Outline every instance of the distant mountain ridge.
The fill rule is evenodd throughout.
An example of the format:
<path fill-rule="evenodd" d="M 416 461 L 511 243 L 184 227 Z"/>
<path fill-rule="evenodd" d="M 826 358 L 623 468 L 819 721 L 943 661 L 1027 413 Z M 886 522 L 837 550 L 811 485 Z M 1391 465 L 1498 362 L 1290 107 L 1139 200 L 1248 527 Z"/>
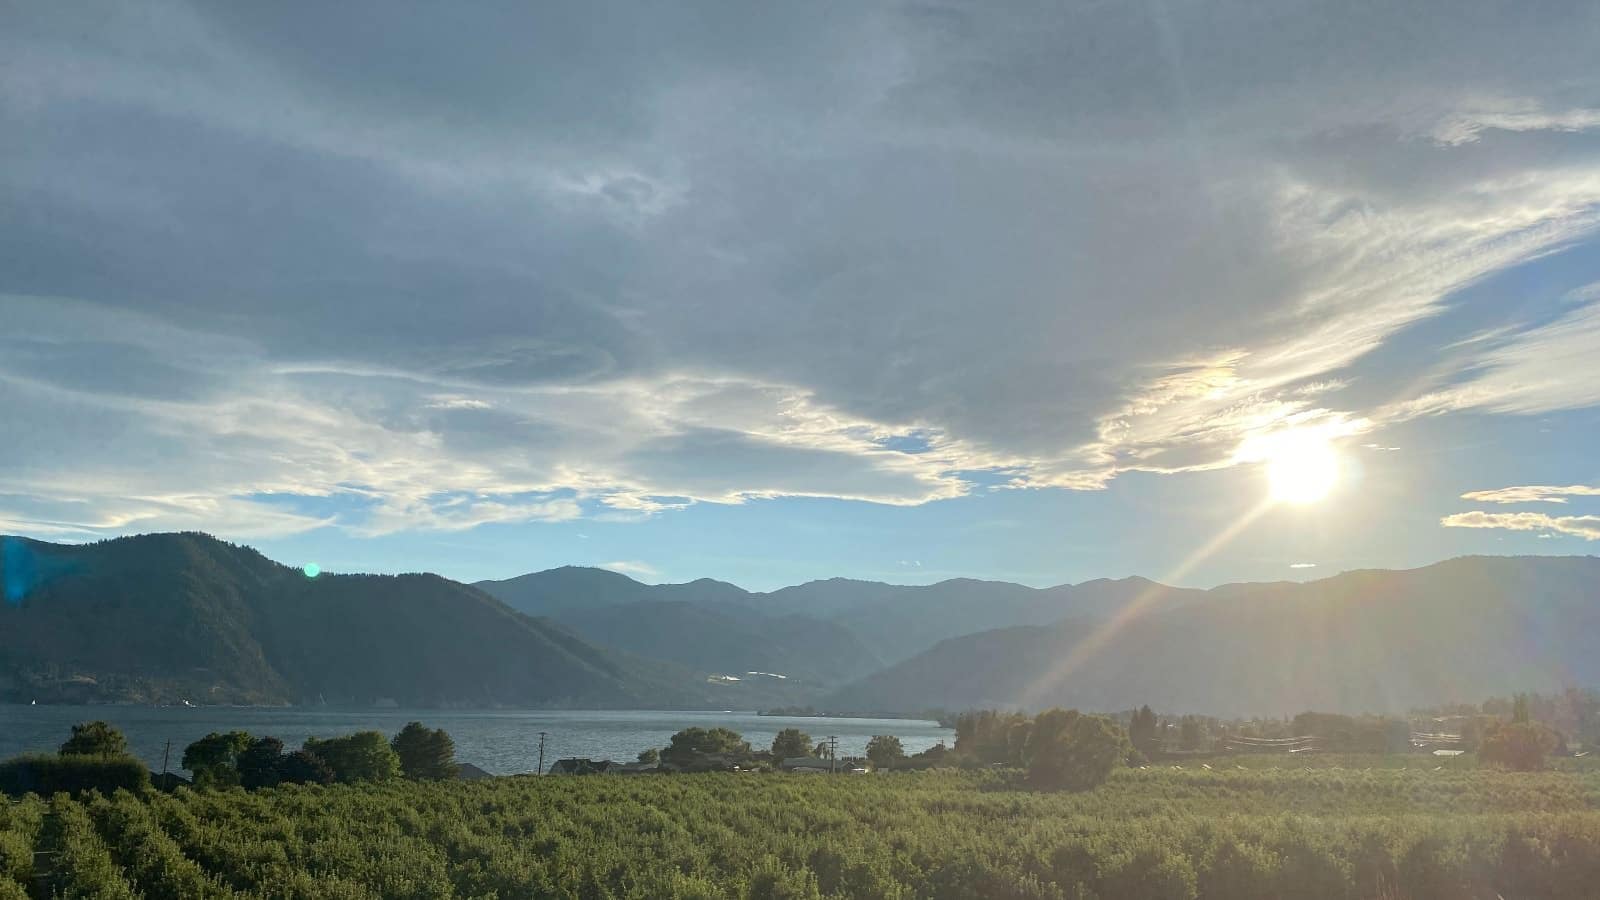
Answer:
<path fill-rule="evenodd" d="M 721 705 L 727 695 L 687 670 L 601 650 L 548 621 L 519 614 L 478 590 L 434 575 L 323 575 L 313 578 L 252 551 L 198 533 L 144 535 L 85 545 L 58 545 L 21 538 L 3 538 L 0 577 L 8 589 L 0 611 L 0 699 L 79 702 L 316 703 L 363 705 L 389 699 L 402 705 L 639 707 Z"/>
<path fill-rule="evenodd" d="M 646 585 L 611 571 L 569 567 L 469 587 L 434 575 L 323 575 L 313 578 L 247 548 L 188 533 L 147 535 L 78 546 L 0 537 L 0 701 L 368 704 L 382 700 L 421 706 L 744 708 L 810 704 L 835 712 L 906 712 L 988 706 L 1122 708 L 1148 703 L 1160 709 L 1231 714 L 1391 710 L 1571 684 L 1600 685 L 1600 559 L 1589 557 L 1468 557 L 1406 571 L 1362 570 L 1307 583 L 1229 584 L 1204 592 L 1130 578 L 1042 588 L 964 578 L 918 587 L 832 578 L 761 594 L 709 579 L 674 585 Z"/>
<path fill-rule="evenodd" d="M 1178 605 L 1201 597 L 1205 592 L 1164 586 L 1141 578 L 1102 580 L 1040 589 L 1007 582 L 954 579 L 920 587 L 839 578 L 815 581 L 766 593 L 750 592 L 725 582 L 703 579 L 683 584 L 647 585 L 609 570 L 563 567 L 500 581 L 477 582 L 475 586 L 528 615 L 548 616 L 594 642 L 648 654 L 660 629 L 683 631 L 692 619 L 703 627 L 711 645 L 732 642 L 739 630 L 760 632 L 769 659 L 798 658 L 832 673 L 836 682 L 850 679 L 849 671 L 904 660 L 948 638 L 999 627 L 1053 623 L 1067 616 L 1105 616 L 1138 598 L 1152 606 Z M 650 623 L 616 609 L 632 606 L 636 614 L 649 610 Z M 775 617 L 788 621 L 788 627 L 772 627 Z M 715 625 L 704 615 L 709 611 L 719 616 Z M 676 603 L 672 608 L 639 604 Z M 802 671 L 809 678 L 822 673 Z"/>
<path fill-rule="evenodd" d="M 1466 557 L 1408 571 L 1362 570 L 1307 583 L 1231 584 L 1205 592 L 1200 600 L 1132 616 L 1115 627 L 1098 618 L 1073 617 L 1052 625 L 999 629 L 957 637 L 837 691 L 823 702 L 828 709 L 861 711 L 1016 706 L 1034 709 L 1056 705 L 1113 711 L 1148 703 L 1160 709 L 1243 715 L 1289 714 L 1307 709 L 1350 712 L 1403 711 L 1411 707 L 1573 685 L 1600 685 L 1600 559 L 1589 557 Z"/>

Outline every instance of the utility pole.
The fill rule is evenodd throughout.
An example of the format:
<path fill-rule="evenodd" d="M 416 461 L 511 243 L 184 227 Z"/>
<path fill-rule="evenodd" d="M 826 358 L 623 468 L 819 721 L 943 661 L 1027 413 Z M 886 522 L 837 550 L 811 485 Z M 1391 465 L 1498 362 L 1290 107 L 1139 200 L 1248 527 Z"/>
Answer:
<path fill-rule="evenodd" d="M 163 781 L 163 785 L 165 785 L 168 772 L 168 768 L 171 746 L 171 740 L 167 739 L 165 746 L 162 771 Z"/>
<path fill-rule="evenodd" d="M 838 739 L 836 735 L 829 735 L 827 739 L 829 746 L 830 773 L 836 772 L 837 752 L 837 741 Z"/>
<path fill-rule="evenodd" d="M 539 757 L 537 774 L 543 775 L 543 766 L 547 733 L 542 730 L 539 734 Z"/>

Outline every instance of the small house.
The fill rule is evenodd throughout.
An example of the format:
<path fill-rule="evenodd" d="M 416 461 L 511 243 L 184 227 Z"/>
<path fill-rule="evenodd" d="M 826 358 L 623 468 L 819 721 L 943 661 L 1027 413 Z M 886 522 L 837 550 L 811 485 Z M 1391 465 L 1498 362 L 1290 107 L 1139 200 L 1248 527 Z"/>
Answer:
<path fill-rule="evenodd" d="M 811 756 L 784 758 L 780 764 L 780 768 L 785 772 L 808 773 L 829 773 L 835 771 L 835 766 L 831 761 Z"/>
<path fill-rule="evenodd" d="M 548 774 L 555 775 L 582 775 L 601 774 L 609 771 L 618 764 L 608 760 L 601 760 L 597 761 L 586 758 L 568 758 L 558 760 L 551 765 Z"/>

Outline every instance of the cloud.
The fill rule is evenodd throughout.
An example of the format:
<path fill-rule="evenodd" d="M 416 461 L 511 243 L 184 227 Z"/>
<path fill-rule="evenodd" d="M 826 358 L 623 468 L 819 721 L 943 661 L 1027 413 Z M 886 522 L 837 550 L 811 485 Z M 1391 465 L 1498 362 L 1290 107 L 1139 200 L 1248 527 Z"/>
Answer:
<path fill-rule="evenodd" d="M 204 495 L 184 495 L 81 498 L 0 493 L 0 533 L 30 535 L 71 542 L 94 539 L 108 533 L 205 530 L 251 539 L 282 538 L 330 526 L 335 519 L 289 512 L 248 498 Z"/>
<path fill-rule="evenodd" d="M 1573 289 L 1563 294 L 1562 300 L 1568 303 L 1577 304 L 1585 304 L 1600 301 L 1600 280 Z"/>
<path fill-rule="evenodd" d="M 1508 513 L 1492 513 L 1480 511 L 1473 511 L 1445 516 L 1440 520 L 1444 527 L 1466 528 L 1499 529 L 1518 531 L 1537 531 L 1570 535 L 1589 540 L 1600 540 L 1600 516 L 1593 515 L 1554 517 L 1545 514 L 1528 512 Z"/>
<path fill-rule="evenodd" d="M 490 7 L 395 16 L 359 3 L 303 14 L 178 2 L 26 7 L 1 34 L 0 123 L 24 138 L 0 144 L 0 410 L 13 437 L 0 453 L 0 514 L 21 526 L 101 533 L 214 515 L 234 529 L 456 530 L 491 522 L 646 517 L 690 505 L 804 495 L 908 506 L 968 495 L 978 485 L 1101 490 L 1125 472 L 1182 473 L 1246 464 L 1245 449 L 1292 427 L 1351 441 L 1417 415 L 1467 409 L 1517 414 L 1600 404 L 1593 379 L 1571 378 L 1597 351 L 1594 305 L 1580 289 L 1556 317 L 1531 313 L 1461 336 L 1425 333 L 1457 313 L 1467 290 L 1500 272 L 1594 238 L 1600 201 L 1600 78 L 1589 64 L 1592 4 L 1537 18 L 1503 7 L 1336 5 L 1276 17 L 1228 0 L 1196 7 L 1037 3 L 995 13 L 961 5 L 842 5 L 829 9 Z M 1450 354 L 1386 354 L 1401 335 Z"/>
<path fill-rule="evenodd" d="M 838 496 L 903 506 L 961 494 L 967 486 L 950 472 L 966 460 L 958 446 L 935 433 L 860 420 L 819 404 L 803 388 L 670 372 L 652 378 L 508 388 L 481 387 L 472 399 L 447 392 L 450 380 L 396 369 L 274 365 L 264 348 L 235 340 L 226 359 L 213 352 L 222 339 L 201 331 L 159 327 L 140 314 L 120 313 L 120 326 L 134 346 L 158 333 L 162 358 L 202 386 L 230 385 L 226 392 L 128 394 L 122 366 L 145 364 L 133 354 L 100 353 L 96 375 L 116 390 L 38 368 L 16 354 L 0 358 L 0 380 L 17 438 L 8 444 L 8 468 L 0 474 L 0 520 L 28 533 L 81 534 L 207 526 L 244 537 L 276 536 L 333 525 L 367 537 L 404 530 L 459 531 L 490 523 L 566 521 L 583 516 L 647 516 L 696 502 L 740 503 L 753 498 L 798 495 Z M 70 328 L 80 323 L 81 305 L 12 297 L 5 300 L 18 321 L 61 353 L 79 353 Z M 334 511 L 297 512 L 294 501 L 319 500 Z M 105 436 L 113 434 L 118 453 L 102 453 Z M 900 437 L 911 450 L 890 449 Z"/>
<path fill-rule="evenodd" d="M 1551 322 L 1510 334 L 1474 355 L 1460 367 L 1469 374 L 1458 383 L 1396 405 L 1387 416 L 1397 419 L 1474 409 L 1497 413 L 1526 415 L 1592 407 L 1600 403 L 1600 380 L 1575 376 L 1586 371 L 1600 354 L 1600 302 L 1574 309 Z"/>
<path fill-rule="evenodd" d="M 434 398 L 425 405 L 430 409 L 444 409 L 448 410 L 455 409 L 484 410 L 492 408 L 491 404 L 484 400 L 471 398 L 444 395 Z"/>
<path fill-rule="evenodd" d="M 661 573 L 654 567 L 645 562 L 626 560 L 608 562 L 598 564 L 598 568 L 604 569 L 637 578 L 658 579 Z"/>
<path fill-rule="evenodd" d="M 1533 503 L 1537 502 L 1566 503 L 1568 497 L 1600 496 L 1600 487 L 1580 485 L 1556 486 L 1531 485 L 1470 492 L 1461 495 L 1462 499 L 1474 501 L 1508 504 L 1515 503 Z"/>
<path fill-rule="evenodd" d="M 1316 563 L 1302 562 L 1291 563 L 1288 568 L 1295 569 L 1307 569 L 1314 568 L 1318 565 Z"/>
<path fill-rule="evenodd" d="M 1552 111 L 1541 108 L 1537 101 L 1524 99 L 1519 101 L 1503 100 L 1479 109 L 1465 109 L 1452 114 L 1440 123 L 1432 135 L 1441 143 L 1454 145 L 1478 141 L 1486 129 L 1516 132 L 1533 131 L 1583 132 L 1600 126 L 1600 109 L 1580 108 Z"/>

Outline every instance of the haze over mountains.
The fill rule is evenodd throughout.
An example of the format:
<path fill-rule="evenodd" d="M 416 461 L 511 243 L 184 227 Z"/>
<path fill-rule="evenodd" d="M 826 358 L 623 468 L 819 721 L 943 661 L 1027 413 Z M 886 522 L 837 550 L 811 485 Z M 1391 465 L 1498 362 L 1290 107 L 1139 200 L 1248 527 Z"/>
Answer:
<path fill-rule="evenodd" d="M 998 627 L 1053 623 L 1068 615 L 1106 616 L 1136 597 L 1146 597 L 1150 607 L 1174 606 L 1203 595 L 1200 591 L 1164 587 L 1144 579 L 1101 580 L 1041 589 L 1006 582 L 954 579 L 924 586 L 906 586 L 839 578 L 815 581 L 766 593 L 749 592 L 728 583 L 706 579 L 683 584 L 647 585 L 607 570 L 564 567 L 501 581 L 478 582 L 475 586 L 529 615 L 550 617 L 595 640 L 642 651 L 651 644 L 653 628 L 642 620 L 647 615 L 656 620 L 673 617 L 672 609 L 709 627 L 714 616 L 728 632 L 753 625 L 764 630 L 778 620 L 777 638 L 794 642 L 793 652 L 811 659 L 817 654 L 836 659 L 824 668 L 836 681 L 848 680 L 837 668 L 861 668 L 859 654 L 867 654 L 868 669 L 906 659 L 946 639 Z"/>
<path fill-rule="evenodd" d="M 1161 613 L 1136 616 L 1114 626 L 1093 617 L 1074 617 L 1051 626 L 1002 629 L 957 638 L 836 692 L 824 704 L 859 709 L 1079 706 L 1115 710 L 1147 703 L 1157 708 L 1234 715 L 1290 714 L 1308 709 L 1349 712 L 1405 710 L 1415 706 L 1600 682 L 1600 559 L 1589 557 L 1468 557 L 1407 571 L 1356 571 L 1313 582 L 1227 585 L 1204 593 L 1203 599 Z"/>
<path fill-rule="evenodd" d="M 1122 708 L 1148 703 L 1164 710 L 1245 714 L 1390 710 L 1527 689 L 1599 683 L 1600 560 L 1588 557 L 1463 558 L 1415 570 L 1353 572 L 1314 582 L 1228 585 L 1208 591 L 1172 588 L 1137 578 L 1046 588 L 960 579 L 922 587 L 831 579 L 759 594 L 710 579 L 675 585 L 647 585 L 610 571 L 568 567 L 469 586 L 431 575 L 322 575 L 314 579 L 250 550 L 196 534 L 161 534 L 74 546 L 5 537 L 0 566 L 7 594 L 0 608 L 0 700 L 353 704 L 745 708 L 804 703 L 835 711 L 905 712 L 987 706 Z"/>

